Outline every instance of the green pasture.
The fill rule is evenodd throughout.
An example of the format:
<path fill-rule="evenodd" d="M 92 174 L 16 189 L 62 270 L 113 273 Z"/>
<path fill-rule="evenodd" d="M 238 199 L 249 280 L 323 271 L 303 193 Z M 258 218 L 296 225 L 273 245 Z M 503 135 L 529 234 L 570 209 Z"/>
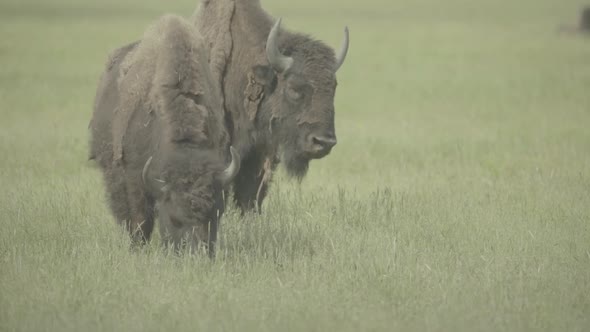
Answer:
<path fill-rule="evenodd" d="M 0 0 L 0 331 L 590 331 L 590 37 L 557 33 L 557 26 L 576 23 L 584 1 L 546 0 L 377 0 L 355 1 L 332 0 L 262 1 L 272 15 L 283 17 L 284 27 L 309 33 L 338 48 L 344 25 L 350 26 L 351 42 L 348 59 L 337 75 L 336 128 L 339 142 L 329 157 L 311 163 L 310 173 L 300 186 L 279 171 L 262 214 L 241 218 L 233 206 L 223 218 L 217 260 L 212 263 L 205 257 L 175 257 L 161 252 L 158 237 L 142 252 L 130 252 L 128 238 L 119 230 L 107 207 L 101 175 L 87 160 L 88 125 L 98 78 L 110 50 L 140 37 L 147 26 L 163 13 L 191 15 L 197 0 Z"/>

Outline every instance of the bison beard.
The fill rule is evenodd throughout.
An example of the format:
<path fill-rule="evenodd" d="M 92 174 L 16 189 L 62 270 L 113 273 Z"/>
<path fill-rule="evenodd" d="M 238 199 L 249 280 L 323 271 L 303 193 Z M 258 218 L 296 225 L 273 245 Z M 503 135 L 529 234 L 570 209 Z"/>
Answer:
<path fill-rule="evenodd" d="M 287 172 L 291 176 L 297 178 L 297 180 L 301 181 L 308 171 L 309 165 L 310 160 L 294 153 L 294 151 L 287 149 L 283 153 L 283 158 Z"/>
<path fill-rule="evenodd" d="M 296 121 L 290 117 L 280 120 L 271 120 L 271 130 L 276 136 L 278 138 L 280 159 L 283 163 L 288 175 L 300 181 L 304 178 L 309 168 L 309 163 L 311 159 L 303 153 L 300 142 L 301 128 L 297 126 Z"/>

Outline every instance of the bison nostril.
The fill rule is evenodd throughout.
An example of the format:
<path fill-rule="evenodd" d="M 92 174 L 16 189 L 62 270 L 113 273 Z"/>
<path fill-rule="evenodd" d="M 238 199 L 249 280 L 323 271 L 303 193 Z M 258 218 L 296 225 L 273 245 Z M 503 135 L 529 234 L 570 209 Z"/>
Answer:
<path fill-rule="evenodd" d="M 313 144 L 321 146 L 324 149 L 328 149 L 333 147 L 337 142 L 336 138 L 332 137 L 322 136 L 313 136 L 312 139 Z"/>

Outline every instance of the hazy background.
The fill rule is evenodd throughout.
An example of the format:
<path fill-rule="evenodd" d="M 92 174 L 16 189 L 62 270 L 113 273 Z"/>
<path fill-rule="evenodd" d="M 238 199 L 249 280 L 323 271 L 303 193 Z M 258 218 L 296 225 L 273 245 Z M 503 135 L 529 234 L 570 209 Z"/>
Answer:
<path fill-rule="evenodd" d="M 314 331 L 458 331 L 588 331 L 590 321 L 590 38 L 555 33 L 559 24 L 576 24 L 584 1 L 536 0 L 469 0 L 261 1 L 266 9 L 283 20 L 284 27 L 308 33 L 337 48 L 341 42 L 344 24 L 350 27 L 351 43 L 348 58 L 338 74 L 336 126 L 339 143 L 327 158 L 312 162 L 309 175 L 300 187 L 279 173 L 262 215 L 240 219 L 233 208 L 224 216 L 218 259 L 169 257 L 159 251 L 158 235 L 144 253 L 129 253 L 127 238 L 117 228 L 106 205 L 101 174 L 87 162 L 88 125 L 97 82 L 109 51 L 141 37 L 146 26 L 166 12 L 190 16 L 197 0 L 162 1 L 116 0 L 96 1 L 0 0 L 0 273 L 0 331 L 71 330 L 157 331 L 161 330 Z"/>

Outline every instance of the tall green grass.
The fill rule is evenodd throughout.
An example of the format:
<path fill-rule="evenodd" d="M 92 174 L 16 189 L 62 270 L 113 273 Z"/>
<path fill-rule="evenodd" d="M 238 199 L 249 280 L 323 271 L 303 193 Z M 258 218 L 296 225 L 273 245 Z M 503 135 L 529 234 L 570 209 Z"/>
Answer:
<path fill-rule="evenodd" d="M 263 213 L 240 218 L 236 208 L 229 209 L 222 222 L 217 259 L 213 263 L 205 257 L 178 257 L 162 252 L 157 234 L 151 244 L 139 252 L 130 252 L 128 239 L 115 224 L 106 205 L 100 172 L 87 163 L 87 127 L 98 78 L 109 50 L 139 37 L 151 20 L 168 11 L 189 16 L 196 4 L 191 0 L 166 4 L 155 1 L 75 1 L 5 0 L 0 3 L 0 291 L 0 331 L 100 331 L 223 330 L 246 331 L 587 331 L 590 327 L 590 93 L 590 40 L 580 36 L 556 34 L 557 25 L 576 22 L 582 1 L 395 1 L 371 0 L 362 2 L 318 1 L 283 2 L 266 0 L 262 3 L 289 28 L 308 32 L 338 48 L 345 23 L 352 29 L 350 55 L 338 75 L 336 124 L 339 143 L 329 157 L 312 163 L 308 178 L 299 186 L 279 171 Z"/>

